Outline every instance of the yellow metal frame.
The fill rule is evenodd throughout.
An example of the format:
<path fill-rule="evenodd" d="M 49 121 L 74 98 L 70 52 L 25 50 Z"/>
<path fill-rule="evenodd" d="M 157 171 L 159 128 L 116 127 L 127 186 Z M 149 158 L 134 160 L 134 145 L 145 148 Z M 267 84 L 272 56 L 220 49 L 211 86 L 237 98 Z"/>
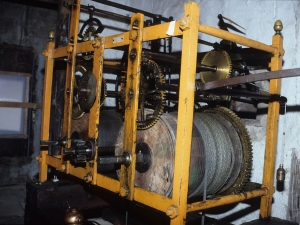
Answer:
<path fill-rule="evenodd" d="M 170 23 L 161 24 L 149 27 L 143 27 L 144 15 L 137 13 L 131 18 L 130 31 L 118 34 L 80 43 L 77 42 L 78 27 L 80 11 L 80 0 L 73 0 L 71 25 L 70 36 L 72 41 L 67 46 L 54 49 L 54 42 L 49 42 L 43 54 L 46 59 L 44 85 L 42 127 L 41 140 L 49 140 L 51 95 L 54 58 L 67 57 L 68 61 L 66 76 L 66 86 L 64 116 L 63 134 L 68 140 L 67 147 L 70 147 L 71 111 L 73 90 L 75 58 L 78 53 L 94 51 L 94 63 L 93 72 L 96 77 L 97 91 L 96 101 L 90 112 L 88 136 L 96 143 L 100 113 L 100 93 L 104 60 L 104 49 L 113 48 L 127 45 L 131 54 L 128 59 L 125 111 L 125 119 L 124 152 L 132 153 L 132 164 L 128 167 L 122 166 L 120 180 L 118 181 L 97 173 L 97 163 L 96 159 L 86 163 L 86 167 L 75 167 L 68 162 L 63 160 L 63 153 L 59 156 L 51 156 L 47 154 L 48 146 L 41 146 L 40 156 L 36 158 L 40 164 L 40 175 L 39 180 L 42 182 L 47 180 L 47 171 L 48 165 L 58 170 L 85 180 L 90 183 L 104 188 L 130 200 L 134 200 L 166 213 L 170 218 L 170 225 L 185 224 L 187 212 L 198 211 L 261 196 L 260 216 L 264 219 L 270 218 L 274 178 L 275 161 L 278 126 L 279 108 L 279 102 L 269 103 L 263 183 L 260 189 L 249 192 L 221 197 L 204 201 L 187 204 L 188 183 L 194 103 L 194 94 L 198 41 L 198 31 L 240 44 L 265 51 L 273 54 L 270 64 L 271 71 L 280 70 L 282 65 L 282 57 L 284 53 L 281 34 L 274 35 L 272 47 L 259 42 L 215 28 L 199 24 L 200 7 L 196 2 L 185 3 L 183 18 L 176 21 L 172 36 L 182 35 L 182 58 L 181 63 L 177 135 L 181 137 L 176 139 L 176 148 L 172 197 L 170 198 L 153 193 L 134 186 L 135 172 L 135 147 L 137 126 L 136 121 L 138 106 L 139 84 L 142 47 L 142 42 L 169 37 L 167 33 Z M 280 80 L 270 80 L 270 94 L 280 94 Z"/>

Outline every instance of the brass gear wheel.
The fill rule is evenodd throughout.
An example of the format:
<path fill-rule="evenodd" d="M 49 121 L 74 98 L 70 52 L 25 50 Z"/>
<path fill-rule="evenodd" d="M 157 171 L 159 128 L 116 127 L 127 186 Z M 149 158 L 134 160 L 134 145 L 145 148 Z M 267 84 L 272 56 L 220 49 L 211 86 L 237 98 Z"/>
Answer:
<path fill-rule="evenodd" d="M 242 146 L 242 161 L 240 171 L 232 185 L 226 191 L 222 192 L 222 195 L 231 194 L 235 194 L 239 193 L 243 189 L 245 185 L 249 180 L 251 174 L 252 166 L 252 159 L 253 155 L 252 150 L 252 146 L 249 134 L 243 122 L 242 121 L 235 113 L 228 109 L 224 107 L 220 107 L 212 108 L 204 107 L 200 110 L 206 113 L 217 115 L 221 116 L 228 120 L 234 127 L 240 138 Z"/>
<path fill-rule="evenodd" d="M 137 126 L 138 130 L 144 130 L 149 128 L 156 124 L 160 116 L 163 112 L 166 100 L 166 92 L 163 90 L 158 90 L 155 85 L 158 82 L 165 83 L 164 75 L 159 65 L 155 61 L 151 60 L 147 60 L 147 62 L 144 62 L 141 69 L 142 69 L 140 86 L 139 105 L 139 113 L 137 122 Z M 153 112 L 146 111 L 145 108 L 153 109 Z"/>
<path fill-rule="evenodd" d="M 82 39 L 82 41 L 88 41 L 92 40 L 97 37 L 98 37 L 97 33 L 96 33 L 97 31 L 95 27 L 90 27 L 85 30 L 84 35 Z M 86 52 L 82 54 L 84 59 L 87 60 L 91 60 L 93 57 L 93 52 Z"/>
<path fill-rule="evenodd" d="M 222 79 L 229 78 L 230 76 L 232 66 L 230 57 L 226 51 L 220 50 L 213 50 L 209 52 L 202 58 L 201 64 L 209 66 L 213 66 L 217 67 L 215 72 L 211 71 L 206 71 L 200 72 L 200 78 L 203 83 L 214 81 Z"/>

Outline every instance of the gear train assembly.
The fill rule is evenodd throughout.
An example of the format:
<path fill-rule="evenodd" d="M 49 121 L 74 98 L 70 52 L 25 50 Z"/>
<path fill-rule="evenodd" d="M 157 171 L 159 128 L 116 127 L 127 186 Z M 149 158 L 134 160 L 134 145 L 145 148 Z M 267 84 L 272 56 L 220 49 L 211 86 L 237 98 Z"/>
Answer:
<path fill-rule="evenodd" d="M 48 167 L 83 180 L 88 183 L 116 193 L 122 198 L 140 203 L 165 213 L 169 218 L 172 225 L 184 224 L 187 213 L 198 211 L 257 197 L 261 198 L 260 214 L 262 219 L 270 217 L 272 201 L 276 147 L 277 124 L 280 108 L 285 106 L 286 98 L 280 95 L 280 78 L 295 76 L 299 73 L 299 69 L 282 71 L 283 44 L 280 32 L 282 28 L 281 22 L 277 20 L 271 46 L 229 32 L 224 24 L 221 29 L 199 24 L 199 5 L 193 1 L 184 5 L 184 16 L 176 21 L 171 18 L 158 17 L 143 11 L 136 12 L 130 7 L 125 8 L 134 12 L 131 18 L 80 4 L 80 0 L 73 0 L 71 4 L 64 5 L 71 10 L 71 16 L 69 40 L 67 45 L 55 48 L 54 42 L 49 41 L 43 54 L 46 58 L 40 155 L 37 157 L 40 167 L 40 182 L 46 182 Z M 232 105 L 235 101 L 250 104 L 256 107 L 259 102 L 269 103 L 263 180 L 261 186 L 250 191 L 245 189 L 251 175 L 252 163 L 252 143 L 243 121 L 232 110 Z M 63 84 L 62 125 L 56 128 L 51 121 L 52 95 L 56 87 L 53 81 L 54 65 L 55 61 L 64 61 L 66 69 L 65 80 Z M 93 12 L 105 14 L 130 22 L 128 31 L 107 36 L 100 36 L 105 27 Z M 199 32 L 220 38 L 220 43 L 211 43 L 198 39 Z M 118 60 L 110 60 L 105 56 L 108 49 L 122 52 L 123 57 Z M 82 10 L 88 10 L 91 15 L 79 31 L 79 16 Z M 182 49 L 178 52 L 172 52 L 172 42 L 176 38 L 182 39 Z M 270 91 L 262 90 L 256 81 L 270 80 Z M 202 43 L 211 46 L 213 50 L 206 52 L 197 52 Z M 110 107 L 104 102 L 108 98 L 114 99 L 115 105 Z M 57 133 L 58 128 L 61 137 L 52 141 L 53 133 Z M 266 70 L 258 76 L 252 72 L 259 69 Z M 151 47 L 145 48 L 143 43 L 151 43 Z M 226 18 L 219 15 L 220 23 Z M 144 20 L 147 16 L 154 20 Z M 115 3 L 116 8 L 123 6 Z"/>

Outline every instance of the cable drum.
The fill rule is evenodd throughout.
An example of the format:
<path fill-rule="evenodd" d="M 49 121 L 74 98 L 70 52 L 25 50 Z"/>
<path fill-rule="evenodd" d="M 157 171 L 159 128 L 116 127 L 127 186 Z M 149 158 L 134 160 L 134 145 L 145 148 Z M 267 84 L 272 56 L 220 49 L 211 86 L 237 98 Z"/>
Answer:
<path fill-rule="evenodd" d="M 205 157 L 202 163 L 204 163 L 207 170 L 207 194 L 214 194 L 222 188 L 227 181 L 232 171 L 232 162 L 234 161 L 234 157 L 232 145 L 230 137 L 225 127 L 220 124 L 219 121 L 210 115 L 205 113 L 196 113 L 194 119 L 194 124 L 199 132 L 204 141 Z M 204 179 L 202 179 L 200 184 L 195 184 L 198 188 L 193 192 L 189 191 L 189 197 L 194 197 L 202 194 L 205 187 L 204 183 Z M 192 182 L 191 177 L 193 174 L 190 167 L 190 187 Z M 198 168 L 193 168 L 194 170 Z"/>
<path fill-rule="evenodd" d="M 207 195 L 235 193 L 239 192 L 250 175 L 249 165 L 252 165 L 251 153 L 252 149 L 248 133 L 241 121 L 235 114 L 225 108 L 220 107 L 215 109 L 206 109 L 200 112 L 195 112 L 192 132 L 192 136 L 190 166 L 188 193 L 188 197 L 192 197 L 203 196 L 203 192 Z M 137 133 L 137 147 L 136 152 L 140 151 L 152 160 L 147 161 L 152 162 L 147 165 L 147 170 L 136 170 L 135 186 L 166 196 L 171 196 L 173 183 L 176 136 L 177 120 L 177 113 L 163 114 L 154 126 L 146 130 L 139 130 Z M 117 140 L 115 151 L 116 155 L 122 155 L 122 146 L 124 135 L 122 128 Z M 140 148 L 140 146 L 147 146 L 147 152 Z"/>

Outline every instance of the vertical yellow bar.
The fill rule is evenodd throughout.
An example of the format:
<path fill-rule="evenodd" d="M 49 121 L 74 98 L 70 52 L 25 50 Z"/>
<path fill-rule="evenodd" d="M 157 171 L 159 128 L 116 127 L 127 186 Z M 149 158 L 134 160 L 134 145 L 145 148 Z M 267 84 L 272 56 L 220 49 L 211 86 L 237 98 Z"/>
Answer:
<path fill-rule="evenodd" d="M 69 41 L 67 46 L 68 60 L 66 72 L 65 94 L 64 97 L 64 114 L 62 132 L 62 138 L 67 138 L 68 142 L 67 147 L 70 147 L 70 143 L 69 138 L 70 138 L 72 113 L 73 94 L 73 90 L 75 78 L 74 71 L 75 73 L 76 57 L 76 53 L 78 34 L 78 29 L 80 14 L 80 0 L 72 0 L 71 19 L 71 23 L 69 37 Z M 68 170 L 69 164 L 67 164 L 67 174 Z M 63 153 L 62 158 L 63 160 Z"/>
<path fill-rule="evenodd" d="M 135 166 L 136 153 L 135 155 L 136 147 L 136 140 L 137 124 L 136 124 L 138 108 L 139 87 L 140 81 L 140 71 L 142 52 L 142 39 L 144 20 L 144 15 L 139 13 L 132 15 L 131 22 L 131 28 L 129 32 L 129 37 L 130 41 L 128 54 L 128 65 L 126 79 L 126 87 L 125 94 L 126 92 L 125 108 L 124 131 L 123 149 L 123 153 L 127 153 L 131 155 L 132 159 L 132 163 L 127 167 L 123 165 L 121 166 L 120 183 L 120 195 L 124 197 L 126 196 L 129 200 L 133 200 L 134 194 Z"/>
<path fill-rule="evenodd" d="M 177 216 L 171 220 L 171 225 L 185 224 L 187 205 L 188 185 L 190 158 L 193 118 L 195 82 L 198 41 L 198 29 L 200 9 L 198 4 L 194 2 L 189 2 L 185 4 L 184 16 L 181 20 L 181 29 L 183 30 L 182 49 L 181 63 L 180 80 L 178 118 L 177 127 L 175 161 L 173 190 L 172 195 L 172 199 L 175 205 L 178 206 L 178 216 Z"/>
<path fill-rule="evenodd" d="M 96 147 L 97 146 L 98 130 L 98 126 L 100 117 L 101 97 L 101 92 L 103 72 L 104 50 L 104 38 L 100 38 L 95 40 L 95 44 L 97 43 L 98 44 L 93 46 L 95 47 L 94 52 L 93 73 L 95 75 L 96 81 L 96 97 L 95 102 L 93 106 L 90 110 L 89 124 L 88 137 L 95 142 Z M 97 159 L 98 151 L 96 150 L 95 158 L 92 161 L 92 163 L 88 162 L 87 165 L 87 172 L 91 172 L 92 175 L 93 173 L 92 180 L 92 184 L 96 185 L 97 181 Z"/>
<path fill-rule="evenodd" d="M 41 132 L 41 140 L 49 140 L 50 123 L 51 103 L 52 87 L 53 71 L 54 59 L 52 58 L 52 54 L 55 44 L 54 42 L 48 42 L 46 49 L 43 53 L 46 59 L 45 64 L 45 73 L 44 80 L 43 99 L 42 109 Z M 47 180 L 47 173 L 48 167 L 46 163 L 46 156 L 48 153 L 48 146 L 41 146 L 40 152 L 40 156 L 38 157 L 39 165 L 39 182 L 43 182 Z"/>
<path fill-rule="evenodd" d="M 272 205 L 272 196 L 274 192 L 274 181 L 275 165 L 277 145 L 278 129 L 279 114 L 280 106 L 279 102 L 275 101 L 270 103 L 268 107 L 268 117 L 266 131 L 266 143 L 265 150 L 264 167 L 263 182 L 262 187 L 266 187 L 268 190 L 268 195 L 261 197 L 260 214 L 261 218 L 266 220 L 270 218 Z M 283 37 L 279 34 L 274 35 L 272 41 L 272 46 L 277 48 L 278 50 L 271 59 L 270 68 L 271 66 L 271 71 L 282 70 L 282 58 L 284 53 L 283 46 Z M 270 81 L 270 94 L 280 94 L 281 83 L 281 79 L 274 79 Z"/>

